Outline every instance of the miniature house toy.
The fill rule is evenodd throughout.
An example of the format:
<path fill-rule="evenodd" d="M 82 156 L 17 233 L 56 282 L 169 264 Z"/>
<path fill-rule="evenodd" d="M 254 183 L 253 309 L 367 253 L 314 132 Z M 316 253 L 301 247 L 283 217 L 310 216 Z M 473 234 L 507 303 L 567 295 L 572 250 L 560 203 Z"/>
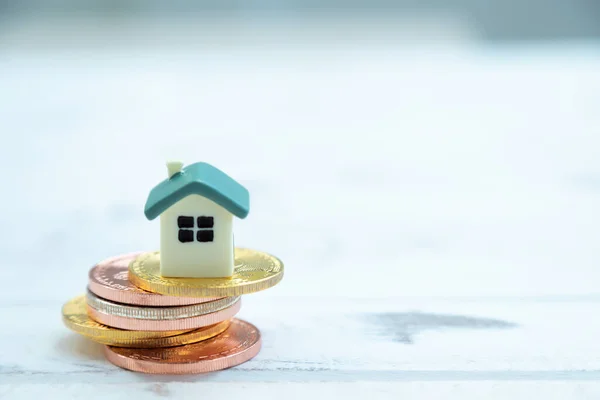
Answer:
<path fill-rule="evenodd" d="M 184 167 L 182 162 L 167 162 L 168 177 L 150 191 L 145 207 L 145 215 L 151 221 L 160 215 L 160 272 L 162 276 L 171 277 L 208 278 L 229 277 L 233 275 L 234 262 L 233 215 L 243 219 L 249 214 L 249 193 L 244 187 L 222 171 L 204 162 L 195 163 Z"/>

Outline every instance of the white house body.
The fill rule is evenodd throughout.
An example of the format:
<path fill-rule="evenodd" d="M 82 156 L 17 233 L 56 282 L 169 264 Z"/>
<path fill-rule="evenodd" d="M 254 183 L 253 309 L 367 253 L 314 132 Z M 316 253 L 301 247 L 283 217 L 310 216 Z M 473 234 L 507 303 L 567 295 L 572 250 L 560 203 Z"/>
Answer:
<path fill-rule="evenodd" d="M 191 194 L 167 208 L 160 216 L 161 231 L 160 246 L 160 274 L 166 277 L 215 278 L 232 276 L 234 267 L 233 222 L 233 215 L 224 208 L 209 199 L 199 195 Z"/>

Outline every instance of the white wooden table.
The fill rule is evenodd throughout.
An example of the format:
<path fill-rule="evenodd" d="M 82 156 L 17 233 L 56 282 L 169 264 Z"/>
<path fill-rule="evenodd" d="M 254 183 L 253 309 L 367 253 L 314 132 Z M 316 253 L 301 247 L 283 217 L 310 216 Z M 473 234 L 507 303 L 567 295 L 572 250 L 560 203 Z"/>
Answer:
<path fill-rule="evenodd" d="M 600 55 L 589 47 L 488 49 L 468 45 L 418 48 L 390 43 L 284 45 L 235 44 L 178 48 L 172 46 L 46 49 L 20 45 L 16 36 L 0 51 L 0 153 L 3 188 L 0 238 L 3 283 L 0 295 L 0 398 L 210 398 L 330 398 L 583 399 L 600 397 L 600 325 L 596 316 L 600 303 L 598 263 L 600 184 Z M 287 263 L 284 281 L 271 291 L 245 296 L 240 316 L 260 327 L 265 345 L 256 359 L 230 370 L 198 376 L 148 376 L 121 370 L 103 359 L 100 347 L 70 332 L 61 324 L 60 305 L 85 289 L 87 271 L 94 262 L 118 253 L 158 248 L 158 225 L 144 220 L 142 209 L 148 190 L 165 175 L 164 159 L 176 157 L 189 162 L 203 159 L 224 169 L 251 189 L 252 201 L 250 217 L 236 223 L 236 244 L 273 252 Z"/>

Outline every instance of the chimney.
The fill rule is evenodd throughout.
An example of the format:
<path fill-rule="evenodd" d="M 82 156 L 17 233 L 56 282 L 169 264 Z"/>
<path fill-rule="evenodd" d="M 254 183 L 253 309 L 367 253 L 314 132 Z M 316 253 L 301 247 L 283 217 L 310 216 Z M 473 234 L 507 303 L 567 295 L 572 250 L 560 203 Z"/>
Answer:
<path fill-rule="evenodd" d="M 168 175 L 169 179 L 175 175 L 176 174 L 180 172 L 183 166 L 183 163 L 179 161 L 168 161 L 166 164 L 168 171 Z"/>

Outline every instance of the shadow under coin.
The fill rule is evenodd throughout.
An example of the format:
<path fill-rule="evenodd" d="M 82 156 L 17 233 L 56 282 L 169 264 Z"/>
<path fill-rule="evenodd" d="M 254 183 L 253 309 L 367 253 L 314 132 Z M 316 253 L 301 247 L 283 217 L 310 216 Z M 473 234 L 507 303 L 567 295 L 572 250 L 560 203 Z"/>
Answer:
<path fill-rule="evenodd" d="M 441 330 L 454 328 L 469 329 L 502 329 L 513 328 L 519 325 L 514 323 L 497 319 L 473 317 L 459 315 L 443 314 L 438 314 L 415 312 L 388 312 L 384 313 L 375 313 L 363 315 L 365 320 L 370 326 L 376 328 L 370 332 L 376 335 L 385 337 L 397 342 L 407 344 L 413 344 L 415 335 L 428 330 Z"/>
<path fill-rule="evenodd" d="M 57 342 L 56 347 L 57 350 L 66 355 L 83 360 L 104 360 L 103 349 L 101 344 L 92 341 L 78 334 L 71 333 L 63 335 Z"/>

